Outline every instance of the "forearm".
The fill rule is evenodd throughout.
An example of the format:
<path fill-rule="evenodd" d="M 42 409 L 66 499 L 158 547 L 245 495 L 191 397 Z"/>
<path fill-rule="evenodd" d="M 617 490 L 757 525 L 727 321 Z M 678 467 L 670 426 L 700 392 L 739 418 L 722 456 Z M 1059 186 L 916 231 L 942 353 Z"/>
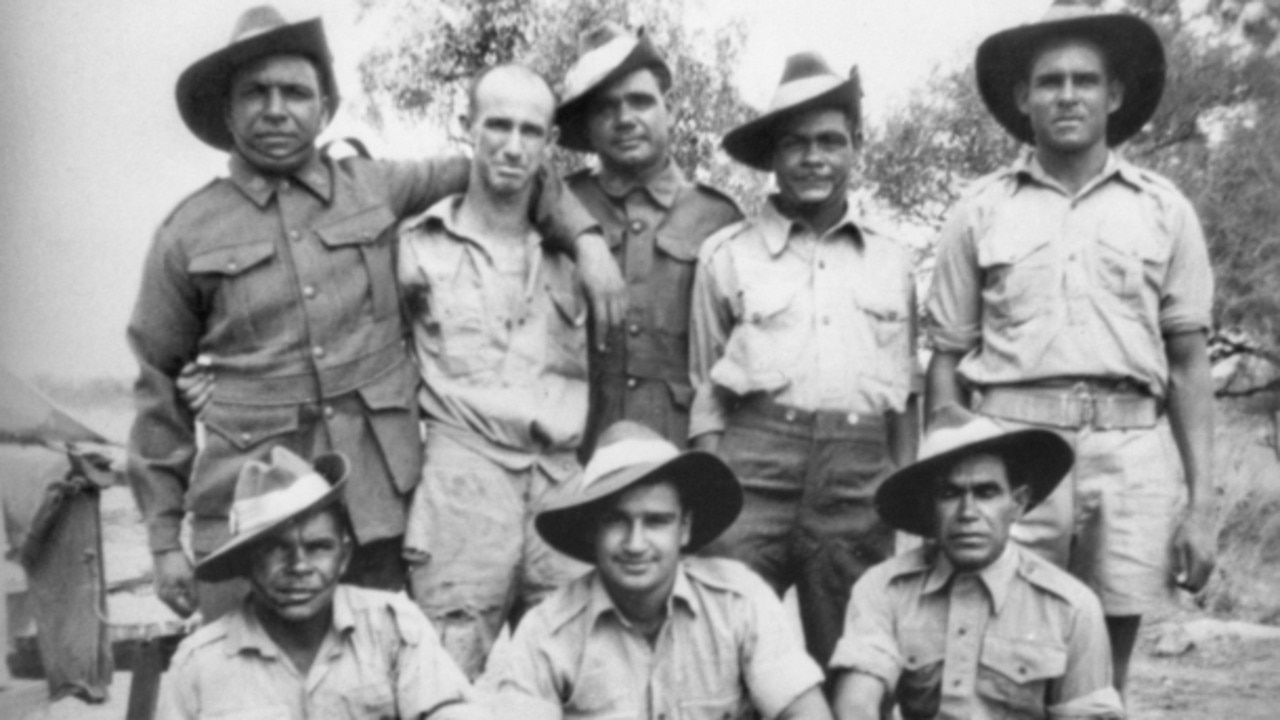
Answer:
<path fill-rule="evenodd" d="M 1202 332 L 1176 334 L 1166 338 L 1169 366 L 1168 412 L 1171 429 L 1184 467 L 1189 509 L 1192 514 L 1203 511 L 1207 506 L 1210 496 L 1211 470 L 1213 447 L 1214 407 L 1206 338 Z"/>
<path fill-rule="evenodd" d="M 902 412 L 888 412 L 888 445 L 891 456 L 896 467 L 902 468 L 914 461 L 916 455 L 920 430 L 919 398 L 914 392 L 908 396 L 906 406 Z"/>
<path fill-rule="evenodd" d="M 930 417 L 934 411 L 941 407 L 951 404 L 967 407 L 968 403 L 958 376 L 958 366 L 962 358 L 960 353 L 936 350 L 931 357 L 926 373 L 926 395 L 925 418 Z"/>
<path fill-rule="evenodd" d="M 831 711 L 819 687 L 815 686 L 806 691 L 792 702 L 777 716 L 777 720 L 831 720 L 832 716 Z"/>
<path fill-rule="evenodd" d="M 885 686 L 878 678 L 856 671 L 844 671 L 837 677 L 833 693 L 832 706 L 836 720 L 877 720 L 888 715 L 882 715 L 882 707 L 888 704 L 890 698 L 885 691 Z"/>
<path fill-rule="evenodd" d="M 583 252 L 603 249 L 607 253 L 607 248 L 601 235 L 599 223 L 568 189 L 561 179 L 545 164 L 539 171 L 531 208 L 532 220 L 549 246 L 576 259 L 581 259 Z"/>

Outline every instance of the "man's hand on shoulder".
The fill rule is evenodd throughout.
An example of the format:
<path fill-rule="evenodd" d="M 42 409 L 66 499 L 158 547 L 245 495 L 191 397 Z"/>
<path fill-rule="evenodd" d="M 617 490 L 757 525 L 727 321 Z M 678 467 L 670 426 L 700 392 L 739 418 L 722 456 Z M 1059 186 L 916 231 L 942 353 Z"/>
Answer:
<path fill-rule="evenodd" d="M 610 329 L 620 327 L 624 320 L 627 305 L 626 286 L 619 268 L 602 236 L 594 231 L 581 234 L 575 239 L 576 259 L 579 276 L 591 303 L 595 337 L 599 351 L 607 350 L 607 340 Z"/>
<path fill-rule="evenodd" d="M 182 618 L 190 617 L 197 608 L 197 597 L 193 566 L 183 550 L 176 549 L 153 554 L 155 591 L 157 595 L 165 604 Z"/>
<path fill-rule="evenodd" d="M 181 369 L 175 383 L 182 400 L 193 416 L 197 415 L 201 412 L 211 399 L 216 382 L 207 357 L 201 356 L 193 362 L 186 363 Z"/>

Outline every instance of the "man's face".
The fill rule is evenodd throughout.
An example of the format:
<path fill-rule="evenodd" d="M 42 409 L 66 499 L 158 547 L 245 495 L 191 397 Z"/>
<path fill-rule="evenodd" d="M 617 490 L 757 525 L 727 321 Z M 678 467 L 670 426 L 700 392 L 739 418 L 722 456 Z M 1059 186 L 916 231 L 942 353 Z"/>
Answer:
<path fill-rule="evenodd" d="M 1021 515 L 1029 497 L 1029 489 L 1024 485 L 1011 489 L 1004 461 L 995 455 L 981 454 L 962 459 L 935 482 L 933 502 L 936 536 L 942 550 L 958 570 L 975 571 L 985 567 L 998 558 L 1007 544 L 1011 526 Z"/>
<path fill-rule="evenodd" d="M 300 522 L 288 525 L 262 540 L 253 550 L 249 578 L 252 592 L 257 606 L 287 622 L 299 623 L 315 617 L 330 607 L 339 578 L 346 568 L 350 554 L 350 543 L 345 537 L 333 512 L 323 511 L 312 515 Z"/>
<path fill-rule="evenodd" d="M 1015 88 L 1019 110 L 1029 118 L 1038 149 L 1061 155 L 1074 155 L 1105 145 L 1108 116 L 1122 105 L 1123 87 L 1119 82 L 1108 78 L 1104 56 L 1097 46 L 1082 40 L 1068 40 L 1049 47 L 1038 55 L 1032 63 L 1027 81 Z"/>
<path fill-rule="evenodd" d="M 264 172 L 275 174 L 291 173 L 306 163 L 315 152 L 315 141 L 330 120 L 326 99 L 321 90 L 318 73 L 312 62 L 302 56 L 279 55 L 262 58 L 238 70 L 232 78 L 226 122 L 238 151 L 251 165 Z"/>
<path fill-rule="evenodd" d="M 596 530 L 595 557 L 600 576 L 611 594 L 638 600 L 665 599 L 673 586 L 681 549 L 690 541 L 691 515 L 683 510 L 679 495 L 673 483 L 661 481 L 634 487 L 622 493 L 600 517 Z"/>
<path fill-rule="evenodd" d="M 518 68 L 500 68 L 487 74 L 475 90 L 469 129 L 475 153 L 473 160 L 474 176 L 486 190 L 496 195 L 508 197 L 528 189 L 554 138 L 552 120 L 554 97 L 543 81 L 532 73 Z"/>
<path fill-rule="evenodd" d="M 651 70 L 641 68 L 596 91 L 587 110 L 587 128 L 590 145 L 599 156 L 606 170 L 627 176 L 638 176 L 662 166 L 666 162 L 669 146 L 669 110 L 656 75 Z"/>
<path fill-rule="evenodd" d="M 846 192 L 849 176 L 855 161 L 854 149 L 846 114 L 838 110 L 818 108 L 794 116 L 784 122 L 778 133 L 773 154 L 773 168 L 780 193 L 785 200 L 797 204 L 819 204 Z"/>

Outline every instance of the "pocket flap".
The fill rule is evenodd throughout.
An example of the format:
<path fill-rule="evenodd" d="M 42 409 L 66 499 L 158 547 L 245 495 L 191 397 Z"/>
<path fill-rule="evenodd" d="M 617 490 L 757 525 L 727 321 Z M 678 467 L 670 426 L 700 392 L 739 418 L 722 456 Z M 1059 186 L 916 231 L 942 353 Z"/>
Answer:
<path fill-rule="evenodd" d="M 777 284 L 768 284 L 745 290 L 743 300 L 743 321 L 752 324 L 762 324 L 772 317 L 780 313 L 790 306 L 798 291 L 798 286 L 781 286 Z"/>
<path fill-rule="evenodd" d="M 926 630 L 917 630 L 903 629 L 900 634 L 901 642 L 900 646 L 904 670 L 917 671 L 942 662 L 945 656 L 945 632 L 933 632 Z"/>
<path fill-rule="evenodd" d="M 412 364 L 406 363 L 369 384 L 359 389 L 359 393 L 367 406 L 372 410 L 401 409 L 411 408 L 416 401 L 415 394 L 419 377 Z"/>
<path fill-rule="evenodd" d="M 379 240 L 383 230 L 395 222 L 395 217 L 385 205 L 371 207 L 319 228 L 315 230 L 325 245 L 331 247 L 372 244 Z"/>
<path fill-rule="evenodd" d="M 223 436 L 237 449 L 244 450 L 271 438 L 296 432 L 299 426 L 299 410 L 297 405 L 257 406 L 223 403 L 216 400 L 208 404 L 199 418 L 211 430 Z"/>
<path fill-rule="evenodd" d="M 1065 673 L 1067 661 L 1067 652 L 1065 647 L 1040 641 L 1030 641 L 996 637 L 987 637 L 984 641 L 980 662 L 994 671 L 1018 683 L 1022 683 L 1057 678 Z"/>
<path fill-rule="evenodd" d="M 656 238 L 656 245 L 664 253 L 674 259 L 684 262 L 695 262 L 698 256 L 700 246 L 700 242 L 682 235 L 678 235 L 670 233 L 659 233 Z"/>
<path fill-rule="evenodd" d="M 216 274 L 232 276 L 240 274 L 266 261 L 275 254 L 275 245 L 270 241 L 261 241 L 252 243 L 215 249 L 192 257 L 188 264 L 188 271 L 192 274 Z"/>

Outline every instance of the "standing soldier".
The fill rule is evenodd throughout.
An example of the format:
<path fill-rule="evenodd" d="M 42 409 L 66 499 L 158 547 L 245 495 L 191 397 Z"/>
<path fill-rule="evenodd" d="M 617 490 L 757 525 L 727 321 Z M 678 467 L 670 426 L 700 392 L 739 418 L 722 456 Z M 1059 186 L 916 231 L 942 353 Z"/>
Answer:
<path fill-rule="evenodd" d="M 1211 524 L 1208 512 L 1213 406 L 1206 348 L 1213 280 L 1200 224 L 1189 202 L 1166 179 L 1131 165 L 1109 149 L 1134 135 L 1154 113 L 1164 85 L 1165 61 L 1159 37 L 1147 23 L 1129 15 L 1099 14 L 1074 2 L 1057 2 L 1042 22 L 1000 32 L 985 40 L 976 54 L 979 88 L 989 110 L 1016 138 L 1035 147 L 1015 164 L 978 182 L 949 218 L 940 237 L 934 284 L 927 306 L 935 352 L 928 371 L 930 407 L 965 404 L 1012 427 L 1054 428 L 1070 442 L 1078 458 L 1072 476 L 1044 503 L 1015 526 L 1014 538 L 1079 576 L 1101 599 L 1111 640 L 1117 688 L 1122 689 L 1141 616 L 1168 596 L 1176 572 L 1193 592 L 1205 584 L 1213 566 Z M 1184 468 L 1189 505 L 1180 511 L 1178 478 Z"/>
<path fill-rule="evenodd" d="M 693 295 L 691 363 L 695 394 L 690 433 L 696 447 L 719 452 L 743 482 L 746 499 L 741 519 L 706 552 L 740 558 L 759 572 L 779 593 L 796 584 L 808 650 L 824 666 L 839 635 L 852 583 L 868 568 L 892 553 L 893 531 L 876 516 L 871 500 L 882 476 L 911 457 L 915 427 L 911 390 L 914 377 L 915 296 L 909 254 L 902 246 L 861 222 L 847 194 L 860 123 L 857 81 L 834 74 L 817 55 L 799 54 L 790 58 L 769 112 L 727 134 L 723 144 L 731 156 L 752 168 L 774 171 L 779 190 L 759 217 L 727 227 L 703 245 Z"/>
<path fill-rule="evenodd" d="M 583 455 L 589 454 L 599 430 L 625 418 L 650 426 L 681 448 L 687 444 L 690 399 L 688 329 L 691 291 L 698 249 L 710 234 L 742 217 L 733 200 L 708 186 L 689 182 L 670 155 L 669 131 L 672 118 L 667 95 L 672 83 L 670 69 L 648 39 L 607 23 L 586 37 L 585 49 L 565 78 L 565 96 L 556 114 L 562 146 L 598 155 L 599 169 L 578 172 L 566 179 L 569 186 L 601 225 L 626 280 L 629 301 L 624 324 L 609 341 L 607 351 L 593 358 L 593 408 Z"/>

